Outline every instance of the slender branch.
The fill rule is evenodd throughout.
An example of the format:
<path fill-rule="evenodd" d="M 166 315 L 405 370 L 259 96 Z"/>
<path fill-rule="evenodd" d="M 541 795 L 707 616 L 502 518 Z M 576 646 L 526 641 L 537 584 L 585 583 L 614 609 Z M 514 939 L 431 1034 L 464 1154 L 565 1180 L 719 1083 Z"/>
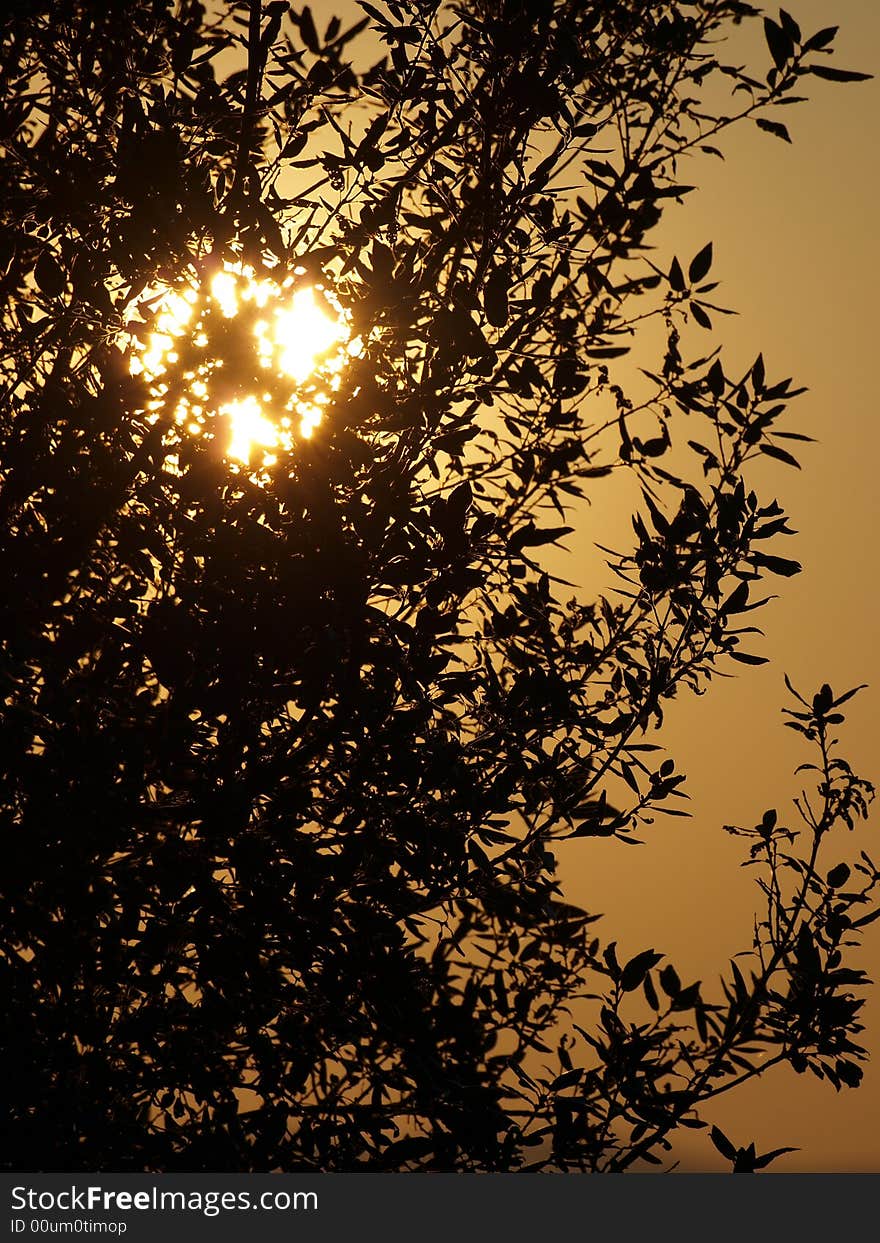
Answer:
<path fill-rule="evenodd" d="M 234 169 L 234 178 L 228 197 L 227 212 L 231 210 L 242 202 L 246 194 L 246 177 L 259 97 L 261 92 L 262 75 L 266 53 L 261 44 L 262 0 L 249 0 L 249 15 L 247 49 L 248 53 L 247 78 L 245 102 L 242 112 L 240 134 Z"/>

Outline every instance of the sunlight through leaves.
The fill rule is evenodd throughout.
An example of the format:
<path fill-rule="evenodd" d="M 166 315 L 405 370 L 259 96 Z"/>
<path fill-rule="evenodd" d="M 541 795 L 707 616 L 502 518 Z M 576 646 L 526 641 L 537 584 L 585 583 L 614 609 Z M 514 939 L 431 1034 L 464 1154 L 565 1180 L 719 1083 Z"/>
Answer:
<path fill-rule="evenodd" d="M 352 338 L 344 313 L 327 290 L 302 282 L 302 269 L 279 280 L 273 272 L 258 275 L 251 266 L 226 260 L 213 274 L 179 288 L 150 288 L 140 296 L 132 309 L 140 317 L 129 321 L 131 374 L 142 376 L 149 384 L 148 421 L 154 423 L 164 417 L 192 438 L 207 435 L 219 440 L 223 452 L 236 466 L 258 470 L 275 465 L 279 454 L 293 451 L 297 438 L 310 438 L 320 423 L 348 358 L 359 353 L 360 341 Z"/>

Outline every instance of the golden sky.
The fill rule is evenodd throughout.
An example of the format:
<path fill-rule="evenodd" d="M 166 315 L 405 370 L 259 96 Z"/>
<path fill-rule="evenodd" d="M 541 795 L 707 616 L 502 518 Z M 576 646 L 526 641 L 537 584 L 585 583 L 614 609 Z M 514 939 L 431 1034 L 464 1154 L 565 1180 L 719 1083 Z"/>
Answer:
<path fill-rule="evenodd" d="M 801 454 L 803 473 L 768 461 L 749 477 L 765 501 L 777 495 L 799 534 L 780 550 L 804 563 L 802 575 L 773 584 L 781 598 L 751 618 L 767 632 L 758 649 L 771 663 L 755 669 L 738 666 L 736 679 L 718 681 L 703 700 L 684 696 L 669 715 L 661 738 L 688 776 L 693 820 L 658 821 L 654 838 L 636 851 L 595 839 L 571 845 L 562 861 L 569 898 L 608 916 L 596 929 L 620 938 L 622 956 L 649 947 L 671 953 L 683 978 L 703 978 L 710 997 L 728 955 L 748 946 L 751 915 L 760 896 L 748 871 L 739 868 L 740 844 L 720 830 L 723 823 L 753 824 L 768 806 L 787 812 L 797 788 L 793 768 L 808 757 L 782 723 L 783 672 L 810 693 L 827 680 L 838 693 L 861 682 L 871 684 L 848 708 L 844 750 L 857 772 L 880 784 L 880 659 L 877 641 L 878 456 L 876 285 L 880 252 L 876 220 L 880 81 L 842 86 L 808 79 L 810 102 L 785 109 L 792 147 L 748 125 L 730 132 L 725 163 L 706 157 L 682 171 L 682 180 L 700 187 L 663 225 L 661 252 L 690 256 L 711 237 L 715 244 L 714 278 L 723 281 L 715 299 L 741 313 L 716 325 L 732 370 L 745 369 L 763 349 L 770 377 L 792 376 L 811 390 L 791 405 L 788 427 L 818 439 Z M 836 1094 L 830 1085 L 782 1067 L 718 1103 L 713 1118 L 740 1145 L 755 1139 L 759 1151 L 796 1144 L 803 1150 L 777 1161 L 773 1171 L 880 1171 L 880 983 L 863 1013 L 872 1056 L 861 1088 Z M 834 64 L 880 75 L 880 5 L 868 0 L 792 0 L 785 7 L 808 34 L 831 23 L 840 25 Z M 601 512 L 597 498 L 571 548 L 582 564 L 595 563 L 588 546 L 609 520 L 625 541 L 628 514 Z M 701 1132 L 690 1132 L 676 1150 L 685 1170 L 727 1168 Z M 868 928 L 861 965 L 880 982 L 880 924 Z M 877 859 L 877 814 L 856 841 Z"/>

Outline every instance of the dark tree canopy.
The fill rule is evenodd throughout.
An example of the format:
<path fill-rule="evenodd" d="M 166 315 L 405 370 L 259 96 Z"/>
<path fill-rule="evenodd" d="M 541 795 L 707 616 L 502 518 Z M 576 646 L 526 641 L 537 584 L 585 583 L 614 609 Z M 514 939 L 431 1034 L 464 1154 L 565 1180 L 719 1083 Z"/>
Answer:
<path fill-rule="evenodd" d="M 769 377 L 760 356 L 744 375 L 729 375 L 716 342 L 712 244 L 661 264 L 649 240 L 665 209 L 688 193 L 684 178 L 739 120 L 789 141 L 781 116 L 811 78 L 858 79 L 829 59 L 834 31 L 802 32 L 786 12 L 764 22 L 767 61 L 744 69 L 725 58 L 726 35 L 758 12 L 740 0 L 476 0 L 466 5 L 378 0 L 346 23 L 283 3 L 63 0 L 7 5 L 2 20 L 2 159 L 0 163 L 0 502 L 4 1067 L 10 1078 L 4 1168 L 171 1170 L 618 1170 L 662 1159 L 678 1126 L 700 1126 L 704 1103 L 780 1061 L 844 1087 L 859 1083 L 861 985 L 849 951 L 875 913 L 876 866 L 839 838 L 864 814 L 872 789 L 849 769 L 834 740 L 848 693 L 795 697 L 788 722 L 804 736 L 811 785 L 790 818 L 769 811 L 738 834 L 760 885 L 758 921 L 716 992 L 685 979 L 653 948 L 620 963 L 603 925 L 562 899 L 553 844 L 606 836 L 629 844 L 683 810 L 683 777 L 656 740 L 666 701 L 758 657 L 751 620 L 770 579 L 800 569 L 777 551 L 789 529 L 780 505 L 749 490 L 748 463 L 763 453 L 792 464 L 800 436 L 785 423 L 793 381 Z M 621 471 L 637 484 L 633 546 L 609 551 L 609 584 L 590 598 L 549 573 L 585 499 L 601 508 Z M 271 309 L 307 290 L 349 340 L 307 374 L 259 364 L 259 282 Z M 320 412 L 245 461 L 230 452 L 230 425 L 250 401 L 269 419 Z M 715 1143 L 740 1171 L 772 1160 L 713 1132 Z M 162 317 L 174 296 L 190 308 L 161 348 Z M 218 275 L 238 286 L 237 315 L 211 299 Z"/>

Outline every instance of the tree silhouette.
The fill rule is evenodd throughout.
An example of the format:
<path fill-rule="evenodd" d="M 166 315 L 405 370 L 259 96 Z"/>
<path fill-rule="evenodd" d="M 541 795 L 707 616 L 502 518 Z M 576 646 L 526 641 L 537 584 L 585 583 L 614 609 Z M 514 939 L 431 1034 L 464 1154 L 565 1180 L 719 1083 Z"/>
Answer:
<path fill-rule="evenodd" d="M 871 791 L 839 754 L 834 735 L 851 692 L 796 696 L 788 719 L 811 750 L 815 791 L 799 796 L 797 830 L 771 811 L 739 833 L 763 895 L 753 941 L 713 999 L 650 948 L 621 964 L 592 915 L 562 900 L 554 843 L 603 836 L 630 843 L 659 814 L 682 815 L 683 777 L 655 742 L 666 700 L 756 657 L 742 647 L 764 580 L 800 569 L 766 546 L 790 532 L 780 506 L 749 491 L 743 472 L 762 453 L 791 464 L 798 434 L 780 429 L 793 381 L 768 379 L 762 358 L 733 378 L 713 344 L 712 244 L 659 267 L 647 242 L 666 205 L 682 199 L 684 160 L 740 120 L 788 141 L 779 113 L 811 75 L 843 81 L 865 76 L 829 66 L 833 28 L 807 37 L 786 12 L 764 22 L 770 64 L 750 71 L 724 60 L 724 36 L 758 12 L 740 1 L 495 0 L 364 3 L 348 25 L 287 4 L 61 0 L 8 7 L 2 23 L 2 413 L 0 427 L 4 1063 L 11 1105 L 4 1168 L 167 1170 L 619 1170 L 661 1160 L 679 1126 L 702 1126 L 700 1106 L 781 1061 L 845 1087 L 859 1083 L 861 985 L 848 951 L 873 918 L 878 871 L 864 852 L 847 865 L 839 829 L 864 815 Z M 588 600 L 550 572 L 584 498 L 601 507 L 621 472 L 637 485 L 633 547 L 607 551 L 611 585 Z M 340 333 L 305 369 L 259 357 L 260 332 L 302 292 Z M 739 1171 L 771 1161 L 716 1131 L 711 1138 Z M 229 432 L 244 411 L 264 429 L 236 457 Z M 311 320 L 289 321 L 286 349 L 301 348 Z"/>

